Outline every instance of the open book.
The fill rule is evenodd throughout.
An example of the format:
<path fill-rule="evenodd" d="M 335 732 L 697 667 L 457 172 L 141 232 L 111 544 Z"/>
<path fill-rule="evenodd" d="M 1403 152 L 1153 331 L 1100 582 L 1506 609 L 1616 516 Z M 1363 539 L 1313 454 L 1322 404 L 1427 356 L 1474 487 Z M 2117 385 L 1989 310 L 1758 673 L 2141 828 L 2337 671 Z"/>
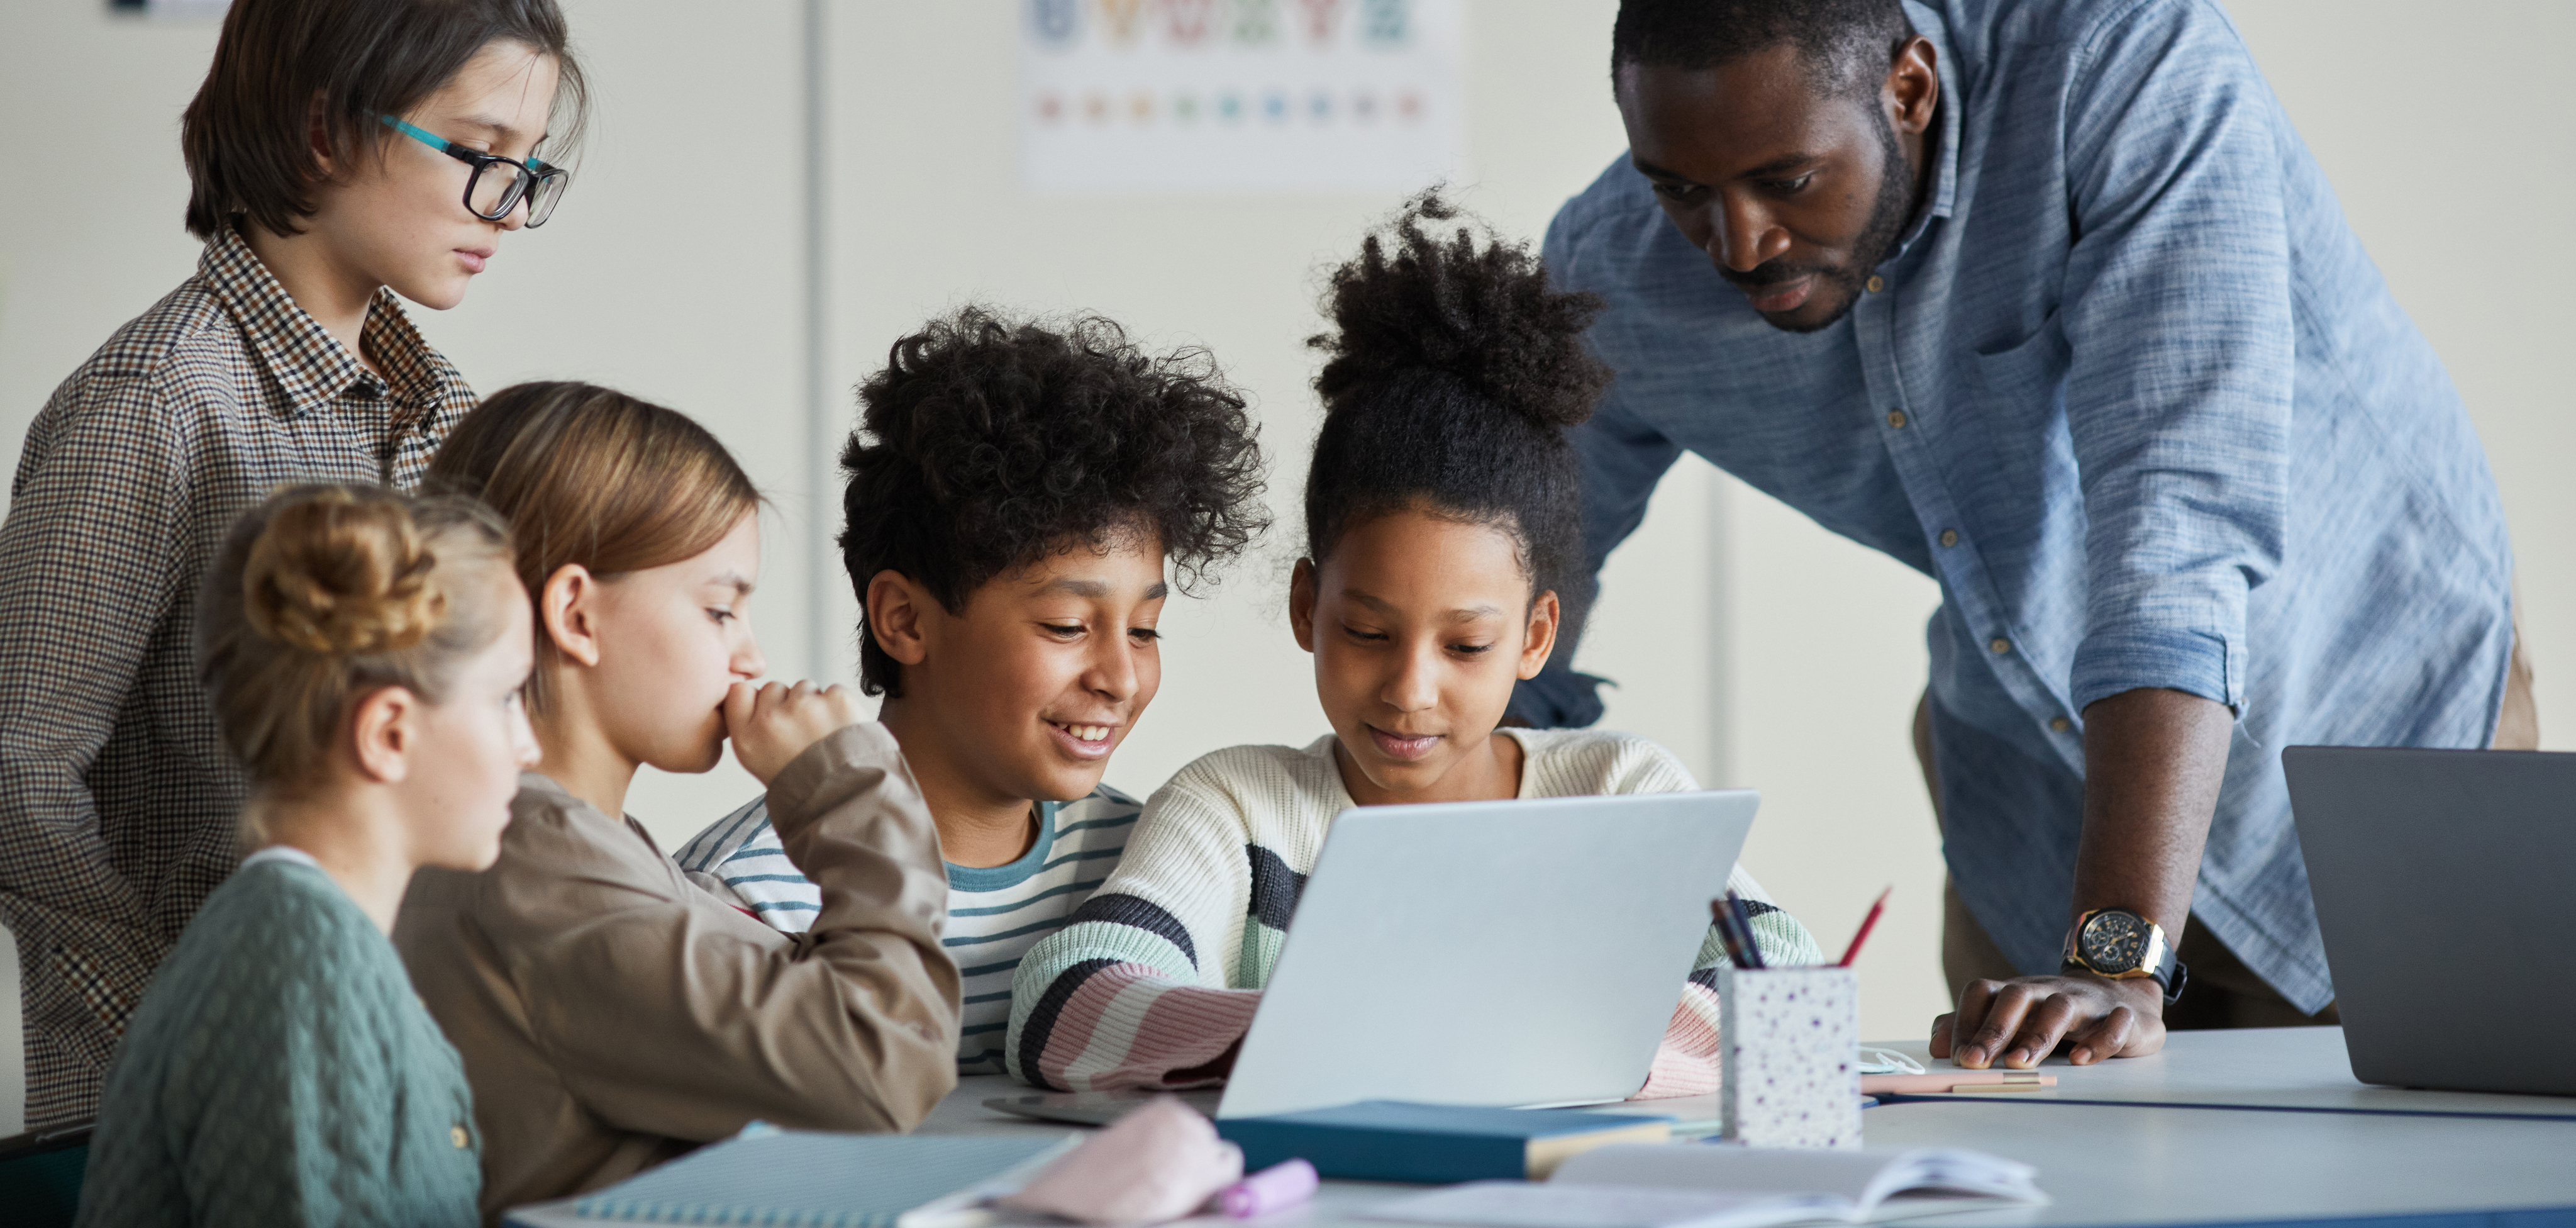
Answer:
<path fill-rule="evenodd" d="M 1906 1150 L 1762 1150 L 1719 1144 L 1605 1146 L 1567 1159 L 1547 1182 L 1480 1181 L 1406 1198 L 1361 1212 L 1363 1218 L 1486 1228 L 1762 1228 L 1795 1223 L 1872 1223 L 1931 1214 L 2046 1203 L 2029 1166 L 1972 1150 L 1941 1148 Z"/>

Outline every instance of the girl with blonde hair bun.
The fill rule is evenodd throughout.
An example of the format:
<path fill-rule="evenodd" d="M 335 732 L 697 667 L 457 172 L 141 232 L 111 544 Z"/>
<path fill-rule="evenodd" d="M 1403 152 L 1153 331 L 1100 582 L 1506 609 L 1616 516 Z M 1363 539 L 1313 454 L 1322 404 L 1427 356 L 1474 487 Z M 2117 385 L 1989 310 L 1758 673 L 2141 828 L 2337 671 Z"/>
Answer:
<path fill-rule="evenodd" d="M 251 855 L 208 898 L 152 981 L 109 1073 L 83 1191 L 80 1224 L 184 1222 L 199 1224 L 475 1223 L 480 1174 L 470 1094 L 458 1056 L 417 999 L 387 935 L 410 878 L 422 866 L 478 870 L 495 860 L 521 769 L 539 757 L 519 696 L 532 664 L 531 619 L 498 518 L 467 499 L 416 499 L 377 487 L 317 485 L 285 489 L 238 522 L 209 573 L 197 607 L 197 660 L 227 745 L 251 783 L 241 828 Z"/>
<path fill-rule="evenodd" d="M 432 486 L 480 498 L 510 520 L 517 572 L 534 606 L 538 662 L 529 695 L 545 758 L 524 779 L 498 863 L 480 875 L 424 871 L 404 901 L 394 938 L 428 1007 L 462 1055 L 487 1135 L 485 1213 L 598 1187 L 760 1120 L 813 1130 L 909 1130 L 954 1086 L 961 982 L 940 940 L 948 889 L 936 825 L 892 735 L 845 688 L 757 684 L 766 667 L 747 616 L 760 571 L 759 494 L 719 441 L 684 414 L 593 384 L 535 382 L 498 391 L 462 420 L 429 469 Z M 783 934 L 692 883 L 623 809 L 641 767 L 688 773 L 714 768 L 729 741 L 741 765 L 763 782 L 784 848 L 821 890 L 810 930 Z"/>

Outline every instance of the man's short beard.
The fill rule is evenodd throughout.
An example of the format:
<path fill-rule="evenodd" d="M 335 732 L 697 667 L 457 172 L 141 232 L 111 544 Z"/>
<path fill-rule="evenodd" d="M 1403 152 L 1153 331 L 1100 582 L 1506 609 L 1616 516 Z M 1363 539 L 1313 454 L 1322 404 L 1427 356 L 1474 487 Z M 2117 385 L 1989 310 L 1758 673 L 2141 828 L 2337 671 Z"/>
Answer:
<path fill-rule="evenodd" d="M 1882 178 L 1869 221 L 1852 246 L 1853 257 L 1848 264 L 1828 270 L 1763 267 L 1747 276 L 1723 269 L 1728 279 L 1740 287 L 1753 287 L 1785 281 L 1812 271 L 1820 275 L 1819 291 L 1841 294 L 1841 303 L 1827 316 L 1811 324 L 1790 324 L 1765 316 L 1766 321 L 1785 332 L 1810 333 L 1829 328 L 1847 315 L 1858 302 L 1871 272 L 1894 254 L 1917 204 L 1916 173 L 1885 111 L 1872 101 L 1870 106 L 1882 147 Z"/>

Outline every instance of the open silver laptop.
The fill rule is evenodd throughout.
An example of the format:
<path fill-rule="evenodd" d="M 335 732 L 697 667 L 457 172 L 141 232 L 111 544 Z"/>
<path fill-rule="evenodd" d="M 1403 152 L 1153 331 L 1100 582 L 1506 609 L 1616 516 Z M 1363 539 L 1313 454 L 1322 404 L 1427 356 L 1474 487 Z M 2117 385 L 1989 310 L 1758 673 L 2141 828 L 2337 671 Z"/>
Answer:
<path fill-rule="evenodd" d="M 2576 1049 L 2565 1042 L 2568 1021 L 2576 1016 L 2576 946 L 2570 946 L 2565 902 L 2576 879 L 2576 754 L 2376 748 L 2290 747 L 2282 756 L 2354 1077 L 2365 1083 L 2470 1091 L 2576 1095 Z"/>
<path fill-rule="evenodd" d="M 1722 893 L 1759 804 L 1751 790 L 1379 807 L 1349 810 L 1337 818 L 1298 905 L 1277 966 L 1224 1090 L 1191 1098 L 1217 1117 L 1259 1116 L 1378 1098 L 1475 1105 L 1567 1104 L 1619 1099 L 1641 1087 L 1708 925 L 1708 902 Z M 1095 1122 L 1112 1119 L 1145 1093 L 1028 1094 L 987 1100 L 988 1107 L 1049 1120 Z"/>

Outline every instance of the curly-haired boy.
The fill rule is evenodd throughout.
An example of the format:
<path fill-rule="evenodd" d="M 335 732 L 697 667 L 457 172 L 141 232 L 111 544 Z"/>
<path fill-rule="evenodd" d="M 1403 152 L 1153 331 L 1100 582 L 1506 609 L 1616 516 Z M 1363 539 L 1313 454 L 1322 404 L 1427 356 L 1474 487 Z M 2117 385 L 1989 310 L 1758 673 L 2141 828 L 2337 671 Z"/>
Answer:
<path fill-rule="evenodd" d="M 896 736 L 938 823 L 951 888 L 946 940 L 964 975 L 960 1073 L 1000 1073 L 1012 975 L 1025 950 L 1066 923 L 1116 864 L 1141 805 L 1100 782 L 1112 752 L 1141 718 L 1161 681 L 1156 626 L 1169 591 L 1197 588 L 1265 527 L 1255 423 L 1202 350 L 1149 356 L 1109 320 L 1084 316 L 1057 328 L 969 307 L 895 343 L 888 366 L 862 388 L 863 422 L 845 449 L 844 564 L 861 600 L 861 688 L 886 697 L 879 718 Z M 754 802 L 695 837 L 676 857 L 695 879 L 782 930 L 803 930 L 820 902 Z"/>

